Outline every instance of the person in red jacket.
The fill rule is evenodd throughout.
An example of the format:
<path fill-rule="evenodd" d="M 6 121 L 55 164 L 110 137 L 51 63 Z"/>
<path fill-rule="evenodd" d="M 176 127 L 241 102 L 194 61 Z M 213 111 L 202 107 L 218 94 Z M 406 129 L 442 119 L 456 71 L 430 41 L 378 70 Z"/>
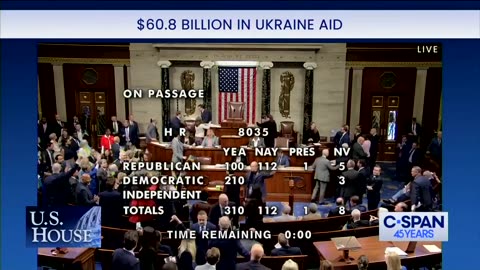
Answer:
<path fill-rule="evenodd" d="M 102 149 L 101 153 L 104 153 L 105 150 L 111 150 L 111 147 L 114 143 L 114 136 L 111 136 L 111 134 L 110 129 L 106 129 L 105 134 L 101 139 L 101 151 Z"/>
<path fill-rule="evenodd" d="M 154 215 L 143 215 L 139 214 L 135 215 L 131 215 L 128 221 L 136 225 L 137 230 L 142 228 L 148 226 L 154 227 Z M 152 208 L 156 206 L 156 204 L 155 200 L 151 199 L 141 199 L 139 200 L 132 200 L 130 204 L 131 207 L 138 207 L 142 206 L 147 207 L 152 207 Z M 152 185 L 152 186 L 146 188 L 146 190 L 154 191 L 158 189 L 156 185 Z"/>

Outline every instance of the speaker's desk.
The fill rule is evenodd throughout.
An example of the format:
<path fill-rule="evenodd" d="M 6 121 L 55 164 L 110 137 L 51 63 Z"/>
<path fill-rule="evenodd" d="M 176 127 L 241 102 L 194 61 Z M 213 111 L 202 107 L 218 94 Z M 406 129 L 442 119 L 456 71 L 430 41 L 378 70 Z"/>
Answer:
<path fill-rule="evenodd" d="M 38 264 L 42 266 L 49 266 L 58 269 L 72 270 L 76 269 L 89 270 L 95 270 L 95 262 L 94 253 L 95 249 L 91 248 L 68 248 L 68 253 L 62 254 L 53 255 L 51 250 L 55 248 L 38 248 Z"/>

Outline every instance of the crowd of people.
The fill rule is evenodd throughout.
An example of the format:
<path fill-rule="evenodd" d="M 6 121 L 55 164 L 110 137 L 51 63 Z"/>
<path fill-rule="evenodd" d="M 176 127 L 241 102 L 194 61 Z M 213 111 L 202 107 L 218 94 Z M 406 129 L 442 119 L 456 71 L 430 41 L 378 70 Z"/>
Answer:
<path fill-rule="evenodd" d="M 213 205 L 209 203 L 207 192 L 202 192 L 200 200 L 191 205 L 185 200 L 126 200 L 121 196 L 123 190 L 182 190 L 186 187 L 167 185 L 135 186 L 123 185 L 122 181 L 125 176 L 160 176 L 160 171 L 128 171 L 123 163 L 152 160 L 149 153 L 140 149 L 139 128 L 132 115 L 122 123 L 114 116 L 96 148 L 90 146 L 94 137 L 86 127 L 74 116 L 72 123 L 64 123 L 57 114 L 54 121 L 49 122 L 44 118 L 40 119 L 38 125 L 38 205 L 59 206 L 70 205 L 91 206 L 98 205 L 102 207 L 102 226 L 117 227 L 125 222 L 123 206 L 162 206 L 165 212 L 162 216 L 132 215 L 127 218 L 132 230 L 125 234 L 124 247 L 115 251 L 113 259 L 114 269 L 155 269 L 156 253 L 165 253 L 172 256 L 162 269 L 268 269 L 259 262 L 265 254 L 263 245 L 253 244 L 248 251 L 239 240 L 182 240 L 178 247 L 171 247 L 161 244 L 161 231 L 172 230 L 192 230 L 199 234 L 204 230 L 236 230 L 240 229 L 239 216 L 230 214 L 226 210 L 229 206 L 245 206 L 245 230 L 263 230 L 268 222 L 319 219 L 323 218 L 318 209 L 318 204 L 326 204 L 325 193 L 332 172 L 342 176 L 343 181 L 336 183 L 336 203 L 327 216 L 351 215 L 351 221 L 345 225 L 345 229 L 378 225 L 378 216 L 363 221 L 360 214 L 369 210 L 404 212 L 409 211 L 430 211 L 439 210 L 441 206 L 441 196 L 440 179 L 438 173 L 420 168 L 420 150 L 416 134 L 406 135 L 398 145 L 397 178 L 406 184 L 391 198 L 381 201 L 380 193 L 385 180 L 381 166 L 376 163 L 379 139 L 374 128 L 366 135 L 362 135 L 360 127 L 356 128 L 354 139 L 350 140 L 349 126 L 343 126 L 333 140 L 338 148 L 351 148 L 350 155 L 329 160 L 330 152 L 326 148 L 310 167 L 314 172 L 315 186 L 307 214 L 302 217 L 294 217 L 291 207 L 284 206 L 279 217 L 272 218 L 263 216 L 258 209 L 266 206 L 266 189 L 265 180 L 275 173 L 259 171 L 257 162 L 250 161 L 250 170 L 245 176 L 245 201 L 240 201 L 240 185 L 229 185 Z M 190 130 L 187 136 L 180 136 L 180 128 L 185 126 L 179 114 L 171 121 L 174 137 L 172 141 L 172 162 L 184 162 L 183 147 L 187 145 L 200 145 L 206 147 L 219 147 L 218 139 L 210 128 L 211 114 L 200 104 L 201 116 L 195 124 L 195 130 Z M 256 125 L 272 130 L 267 137 L 252 137 L 249 144 L 252 147 L 273 147 L 276 136 L 276 123 L 270 115 Z M 300 247 L 291 247 L 283 233 L 278 238 L 278 246 L 267 252 L 270 256 L 301 255 Z M 441 145 L 442 135 L 439 131 L 427 149 L 433 160 L 441 166 Z M 313 123 L 303 138 L 306 144 L 320 142 L 317 126 Z M 152 119 L 146 130 L 147 142 L 159 140 L 156 120 Z M 390 254 L 386 256 L 389 269 L 396 270 L 400 264 L 398 256 Z M 291 160 L 280 150 L 276 161 L 282 166 L 289 166 Z M 299 269 L 294 261 L 288 259 L 282 269 Z M 366 269 L 368 258 L 362 257 L 358 259 L 360 269 Z M 236 263 L 237 253 L 251 260 L 245 263 Z M 333 269 L 332 264 L 324 260 L 320 269 Z M 232 161 L 247 164 L 246 157 L 234 157 Z M 172 176 L 180 177 L 184 172 L 171 171 Z M 365 195 L 367 199 L 367 207 L 362 203 Z M 411 125 L 418 133 L 419 125 Z M 185 226 L 183 221 L 190 221 L 190 226 Z M 226 175 L 233 175 L 233 171 L 227 171 Z"/>

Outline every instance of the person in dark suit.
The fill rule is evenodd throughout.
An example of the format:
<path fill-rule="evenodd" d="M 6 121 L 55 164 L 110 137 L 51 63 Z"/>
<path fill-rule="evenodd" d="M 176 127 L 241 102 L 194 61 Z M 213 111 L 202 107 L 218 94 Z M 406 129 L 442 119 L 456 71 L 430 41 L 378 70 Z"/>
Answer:
<path fill-rule="evenodd" d="M 320 135 L 315 123 L 311 121 L 310 125 L 310 129 L 306 130 L 306 131 L 303 137 L 303 144 L 307 145 L 320 142 Z"/>
<path fill-rule="evenodd" d="M 146 143 L 151 143 L 149 142 L 157 141 L 159 137 L 158 132 L 156 125 L 157 125 L 157 121 L 155 119 L 151 119 L 150 122 L 150 123 L 147 128 L 146 134 Z"/>
<path fill-rule="evenodd" d="M 357 141 L 354 142 L 352 146 L 352 159 L 356 161 L 360 160 L 361 159 L 367 159 L 367 152 L 366 154 L 362 146 L 365 140 L 362 136 L 359 136 L 357 140 Z"/>
<path fill-rule="evenodd" d="M 336 199 L 336 207 L 330 210 L 328 214 L 328 217 L 332 217 L 341 216 L 348 214 L 350 214 L 350 211 L 346 209 L 344 202 L 344 198 L 340 197 Z"/>
<path fill-rule="evenodd" d="M 190 218 L 193 223 L 195 223 L 199 220 L 197 220 L 197 216 L 200 211 L 204 211 L 209 214 L 212 207 L 212 205 L 208 203 L 208 198 L 209 196 L 207 191 L 203 190 L 200 194 L 200 201 L 199 201 L 192 205 L 192 208 L 190 212 Z"/>
<path fill-rule="evenodd" d="M 263 172 L 259 172 L 259 166 L 257 162 L 253 161 L 250 165 L 250 172 L 247 173 L 246 178 L 246 191 L 247 193 L 245 197 L 249 197 L 247 196 L 250 195 L 252 191 L 255 186 L 259 186 L 261 188 L 262 194 L 262 199 L 265 201 L 267 193 L 266 190 L 266 185 L 265 180 L 272 177 L 275 172 L 275 171 L 270 172 L 272 173 Z"/>
<path fill-rule="evenodd" d="M 344 125 L 339 132 L 335 135 L 334 140 L 335 143 L 337 148 L 343 147 L 341 146 L 345 143 L 347 143 L 349 146 L 350 144 L 350 138 L 348 125 Z"/>
<path fill-rule="evenodd" d="M 409 133 L 411 133 L 413 136 L 414 141 L 417 142 L 420 137 L 422 133 L 422 128 L 420 124 L 418 123 L 416 118 L 412 118 L 412 122 L 411 127 Z"/>
<path fill-rule="evenodd" d="M 410 197 L 412 205 L 411 210 L 419 212 L 427 212 L 432 210 L 433 202 L 432 198 L 433 190 L 431 180 L 421 174 L 421 167 L 416 166 L 411 169 L 411 174 L 414 179 L 411 184 L 410 191 Z"/>
<path fill-rule="evenodd" d="M 289 167 L 290 165 L 290 160 L 289 156 L 286 155 L 282 149 L 278 149 L 278 153 L 276 161 L 277 166 Z"/>
<path fill-rule="evenodd" d="M 111 131 L 113 136 L 121 136 L 121 130 L 123 127 L 122 123 L 119 121 L 118 121 L 116 116 L 112 116 L 108 127 Z"/>
<path fill-rule="evenodd" d="M 287 256 L 298 255 L 302 255 L 301 250 L 299 247 L 293 247 L 289 246 L 289 243 L 287 238 L 286 238 L 284 233 L 280 233 L 278 236 L 278 243 L 281 247 L 280 248 L 276 248 L 271 251 L 271 256 Z"/>
<path fill-rule="evenodd" d="M 268 135 L 263 137 L 266 147 L 274 147 L 275 143 L 275 138 L 277 138 L 277 125 L 272 115 L 268 114 L 264 119 L 262 123 L 257 122 L 257 126 L 261 128 L 267 128 L 268 132 Z"/>
<path fill-rule="evenodd" d="M 55 122 L 52 123 L 53 129 L 52 131 L 56 134 L 57 138 L 60 138 L 63 129 L 66 128 L 66 123 L 61 120 L 60 115 L 56 114 L 55 117 Z"/>
<path fill-rule="evenodd" d="M 342 186 L 341 191 L 341 195 L 345 200 L 345 201 L 349 203 L 351 197 L 357 194 L 358 194 L 357 188 L 359 179 L 360 177 L 358 171 L 355 170 L 355 163 L 352 159 L 347 162 L 347 171 L 346 171 L 342 173 L 343 179 L 343 182 L 342 179 L 341 178 L 339 184 Z"/>
<path fill-rule="evenodd" d="M 120 137 L 116 136 L 114 138 L 114 142 L 111 146 L 111 148 L 112 156 L 113 160 L 118 160 L 120 156 L 120 144 L 121 140 Z"/>
<path fill-rule="evenodd" d="M 40 138 L 41 142 L 40 142 L 42 147 L 45 148 L 46 148 L 47 144 L 50 140 L 49 141 L 49 136 L 52 132 L 53 128 L 52 129 L 51 124 L 48 123 L 46 117 L 42 117 L 38 125 L 38 137 Z"/>
<path fill-rule="evenodd" d="M 140 264 L 139 259 L 136 258 L 134 251 L 137 246 L 138 240 L 138 233 L 135 231 L 126 231 L 124 238 L 124 248 L 120 248 L 115 250 L 113 254 L 112 269 L 119 270 L 140 270 Z"/>
<path fill-rule="evenodd" d="M 262 229 L 264 225 L 263 220 L 263 213 L 258 209 L 263 209 L 266 205 L 265 201 L 262 199 L 262 195 L 261 188 L 257 186 L 253 188 L 253 189 L 251 194 L 246 198 L 245 207 L 245 218 L 246 216 L 245 225 L 246 230 L 252 228 L 258 230 Z"/>
<path fill-rule="evenodd" d="M 359 174 L 359 178 L 358 178 L 356 190 L 357 190 L 357 194 L 355 194 L 359 197 L 359 201 L 362 202 L 363 200 L 363 195 L 366 194 L 366 184 L 367 180 L 370 176 L 370 170 L 367 166 L 365 160 L 359 160 L 357 163 L 358 170 Z"/>
<path fill-rule="evenodd" d="M 81 206 L 92 206 L 96 205 L 99 201 L 99 197 L 96 195 L 94 196 L 90 190 L 89 186 L 91 182 L 91 178 L 90 174 L 86 173 L 84 173 L 81 177 L 81 181 L 77 184 L 75 192 L 76 204 L 76 205 Z"/>
<path fill-rule="evenodd" d="M 190 230 L 195 231 L 196 236 L 195 240 L 196 246 L 196 250 L 195 261 L 197 265 L 202 265 L 206 263 L 206 253 L 208 249 L 208 239 L 203 239 L 200 234 L 204 231 L 212 231 L 217 230 L 217 225 L 209 221 L 208 220 L 208 216 L 206 212 L 202 210 L 198 213 L 197 218 L 198 222 L 191 225 Z M 174 219 L 177 223 L 181 230 L 186 230 L 186 228 L 180 220 L 175 215 Z"/>
<path fill-rule="evenodd" d="M 170 127 L 172 130 L 172 134 L 180 134 L 180 128 L 184 128 L 186 126 L 182 123 L 181 118 L 181 112 L 179 111 L 177 111 L 175 116 L 170 120 Z"/>
<path fill-rule="evenodd" d="M 353 142 L 356 142 L 361 135 L 362 137 L 362 130 L 360 125 L 358 125 L 355 127 L 354 134 Z"/>
<path fill-rule="evenodd" d="M 229 200 L 227 195 L 223 193 L 219 195 L 218 203 L 213 206 L 210 211 L 209 216 L 209 221 L 215 225 L 218 226 L 219 219 L 224 216 L 226 216 L 230 215 Z"/>
<path fill-rule="evenodd" d="M 415 166 L 419 166 L 421 162 L 422 156 L 421 150 L 419 148 L 417 143 L 415 142 L 413 142 L 411 147 L 406 157 L 407 159 L 408 165 L 406 174 Z"/>
<path fill-rule="evenodd" d="M 40 150 L 40 156 L 42 171 L 45 172 L 52 172 L 52 167 L 55 162 L 54 151 L 54 144 L 50 142 L 48 142 L 45 150 Z"/>
<path fill-rule="evenodd" d="M 244 257 L 250 257 L 250 251 L 246 250 L 239 240 L 233 239 L 219 239 L 217 240 L 210 240 L 208 246 L 210 248 L 214 247 L 218 248 L 221 252 L 220 259 L 215 268 L 223 270 L 231 269 L 235 269 L 237 254 L 239 254 Z M 231 223 L 228 217 L 222 217 L 219 221 L 219 226 L 221 231 L 227 231 L 231 229 Z"/>
<path fill-rule="evenodd" d="M 373 210 L 378 208 L 378 205 L 380 201 L 380 192 L 382 188 L 383 184 L 383 178 L 381 175 L 381 167 L 378 165 L 376 165 L 373 170 L 372 176 L 367 181 L 367 194 L 368 206 L 368 210 Z"/>
<path fill-rule="evenodd" d="M 442 131 L 438 131 L 436 137 L 432 139 L 432 140 L 428 148 L 427 154 L 430 154 L 431 158 L 435 161 L 439 163 L 439 164 L 441 168 L 442 154 Z"/>
<path fill-rule="evenodd" d="M 357 195 L 355 195 L 350 198 L 350 210 L 353 211 L 354 209 L 358 209 L 359 211 L 363 213 L 363 212 L 367 212 L 367 209 L 362 203 Z"/>
<path fill-rule="evenodd" d="M 200 110 L 201 114 L 202 123 L 210 123 L 212 120 L 212 113 L 206 109 L 204 104 L 201 104 L 197 106 Z"/>
<path fill-rule="evenodd" d="M 372 128 L 370 131 L 370 143 L 371 141 L 370 150 L 370 157 L 368 161 L 367 162 L 369 168 L 371 168 L 376 164 L 379 148 L 380 137 L 379 136 L 377 133 L 377 129 L 376 128 Z"/>
<path fill-rule="evenodd" d="M 134 144 L 135 136 L 133 128 L 130 125 L 129 121 L 127 120 L 125 120 L 123 124 L 123 128 L 121 130 L 121 140 L 120 145 L 128 148 L 130 146 Z"/>
<path fill-rule="evenodd" d="M 131 138 L 131 142 L 137 149 L 140 148 L 140 141 L 139 136 L 140 132 L 138 123 L 135 120 L 134 122 L 134 117 L 135 116 L 131 115 L 129 117 L 129 124 L 132 129 L 131 135 L 132 134 Z"/>
<path fill-rule="evenodd" d="M 263 247 L 259 244 L 254 244 L 251 249 L 251 257 L 249 262 L 240 263 L 236 265 L 236 270 L 248 270 L 252 269 L 259 270 L 270 270 L 270 268 L 266 267 L 260 263 L 261 258 L 263 257 L 264 253 Z"/>
<path fill-rule="evenodd" d="M 358 209 L 354 209 L 351 213 L 352 219 L 352 221 L 347 224 L 346 228 L 349 229 L 353 229 L 363 227 L 368 227 L 370 226 L 370 222 L 366 220 L 361 220 L 361 213 Z"/>
<path fill-rule="evenodd" d="M 102 226 L 107 226 L 114 227 L 121 222 L 121 220 L 123 213 L 123 201 L 121 193 L 114 189 L 116 181 L 115 177 L 108 177 L 105 186 L 106 190 L 98 194 L 99 200 L 99 206 L 101 206 L 102 214 Z"/>
<path fill-rule="evenodd" d="M 64 206 L 68 205 L 71 193 L 70 178 L 76 174 L 78 174 L 79 167 L 76 163 L 72 168 L 66 168 L 66 172 L 61 172 L 61 165 L 57 163 L 52 166 L 52 175 L 48 176 L 43 180 L 44 200 L 45 200 L 44 204 L 50 207 L 55 206 Z"/>

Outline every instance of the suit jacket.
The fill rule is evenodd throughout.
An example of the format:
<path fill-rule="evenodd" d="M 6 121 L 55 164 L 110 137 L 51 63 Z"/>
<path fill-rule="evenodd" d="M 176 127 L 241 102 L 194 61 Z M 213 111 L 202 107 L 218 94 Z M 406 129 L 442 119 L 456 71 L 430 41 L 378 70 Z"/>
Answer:
<path fill-rule="evenodd" d="M 212 113 L 209 111 L 205 109 L 201 114 L 202 123 L 208 123 L 212 121 Z"/>
<path fill-rule="evenodd" d="M 119 270 L 140 270 L 140 264 L 139 260 L 135 257 L 135 255 L 130 252 L 120 248 L 116 250 L 113 252 L 112 269 Z"/>
<path fill-rule="evenodd" d="M 358 205 L 357 205 L 351 208 L 351 212 L 352 211 L 356 209 L 363 213 L 363 212 L 367 212 L 367 209 L 364 205 L 360 204 Z"/>
<path fill-rule="evenodd" d="M 237 254 L 239 253 L 244 257 L 248 258 L 250 256 L 250 252 L 244 248 L 240 241 L 241 240 L 227 239 L 221 239 L 217 240 L 210 240 L 207 248 L 217 247 L 222 253 L 220 259 L 216 266 L 216 269 L 221 270 L 228 270 L 235 269 Z"/>
<path fill-rule="evenodd" d="M 117 125 L 117 132 L 115 132 L 113 123 L 115 122 L 111 121 L 110 122 L 108 127 L 110 130 L 112 135 L 113 134 L 115 136 L 119 136 L 121 133 L 122 127 L 123 129 L 123 125 L 120 121 L 116 121 Z"/>
<path fill-rule="evenodd" d="M 433 195 L 432 185 L 430 180 L 423 176 L 418 176 L 411 182 L 410 193 L 410 198 L 413 206 L 414 205 L 418 205 L 419 201 L 421 203 L 423 207 L 430 208 L 432 207 L 432 193 Z"/>
<path fill-rule="evenodd" d="M 341 147 L 342 145 L 342 144 L 346 143 L 350 145 L 350 136 L 348 132 L 344 134 L 342 134 L 340 133 L 338 141 L 337 147 Z"/>
<path fill-rule="evenodd" d="M 379 135 L 373 135 L 375 136 L 371 136 L 370 141 L 371 141 L 370 152 L 370 157 L 372 160 L 376 160 L 378 154 L 379 148 L 379 143 L 380 139 Z M 372 166 L 374 165 L 373 163 Z"/>
<path fill-rule="evenodd" d="M 116 143 L 115 143 L 111 145 L 111 151 L 113 156 L 113 160 L 115 160 L 119 159 L 120 155 L 120 145 Z"/>
<path fill-rule="evenodd" d="M 438 138 L 433 138 L 428 148 L 428 151 L 430 151 L 431 156 L 436 159 L 441 159 L 442 155 L 442 149 L 443 139 L 441 143 Z"/>
<path fill-rule="evenodd" d="M 57 138 L 60 138 L 63 127 L 64 129 L 67 126 L 65 122 L 61 121 L 55 121 L 53 122 L 52 123 L 53 131 L 57 136 Z"/>
<path fill-rule="evenodd" d="M 263 265 L 259 262 L 255 261 L 250 261 L 248 262 L 240 263 L 236 265 L 236 270 L 271 270 L 271 269 Z"/>
<path fill-rule="evenodd" d="M 69 170 L 70 171 L 57 174 L 53 174 L 47 177 L 43 181 L 43 186 L 45 193 L 44 197 L 47 202 L 47 205 L 52 206 L 66 206 L 70 197 L 71 192 L 70 179 L 78 168 L 77 164 Z"/>
<path fill-rule="evenodd" d="M 38 126 L 38 136 L 41 140 L 41 146 L 45 148 L 47 144 L 50 140 L 49 141 L 49 136 L 53 131 L 53 129 L 50 123 L 46 123 L 46 127 L 45 131 L 42 123 L 39 123 Z"/>
<path fill-rule="evenodd" d="M 422 156 L 421 150 L 417 148 L 417 149 L 412 149 L 408 152 L 406 156 L 406 159 L 408 163 L 414 166 L 419 165 L 421 158 L 421 154 Z M 410 156 L 411 154 L 412 156 L 411 161 L 410 163 Z M 413 150 L 413 155 L 412 154 L 412 150 Z"/>
<path fill-rule="evenodd" d="M 123 199 L 121 193 L 115 190 L 109 190 L 99 193 L 99 206 L 101 206 L 102 215 L 101 218 L 101 222 L 103 226 L 113 226 L 118 225 L 121 220 L 123 213 Z"/>
<path fill-rule="evenodd" d="M 372 186 L 372 190 L 367 190 L 367 195 L 370 196 L 374 195 L 375 196 L 380 196 L 380 192 L 383 185 L 383 177 L 379 176 L 376 176 L 378 177 L 372 175 L 368 180 L 367 178 L 367 184 L 368 186 Z"/>
<path fill-rule="evenodd" d="M 131 131 L 131 135 L 130 140 L 133 145 L 138 145 L 139 141 L 139 132 L 140 134 L 138 123 L 135 121 L 133 121 L 130 125 Z"/>
<path fill-rule="evenodd" d="M 246 177 L 247 197 L 249 194 L 251 189 L 252 191 L 255 186 L 260 186 L 262 194 L 262 198 L 265 200 L 267 191 L 266 190 L 266 185 L 265 180 L 269 178 L 273 177 L 273 174 L 265 172 L 258 172 L 252 176 L 252 172 L 248 172 L 246 176 Z"/>
<path fill-rule="evenodd" d="M 302 255 L 301 251 L 302 250 L 298 247 L 283 246 L 280 248 L 276 248 L 271 251 L 271 256 L 287 256 L 298 255 Z"/>
<path fill-rule="evenodd" d="M 345 178 L 344 177 L 345 182 L 343 186 L 342 185 L 343 195 L 342 197 L 347 198 L 349 198 L 355 195 L 359 194 L 359 192 L 357 189 L 360 176 L 359 172 L 354 170 L 355 169 L 351 169 L 342 173 L 342 174 Z"/>
<path fill-rule="evenodd" d="M 321 214 L 317 213 L 310 213 L 302 217 L 302 220 L 315 220 L 320 219 L 322 218 Z"/>
<path fill-rule="evenodd" d="M 93 195 L 88 187 L 83 184 L 84 183 L 79 182 L 76 187 L 75 195 L 76 199 L 76 204 L 80 206 L 91 206 L 96 205 L 96 204 L 93 199 Z"/>
<path fill-rule="evenodd" d="M 419 123 L 415 123 L 416 136 L 418 137 L 421 136 L 422 130 L 422 128 L 420 124 Z M 410 130 L 409 132 L 413 134 L 413 124 L 410 125 Z"/>
<path fill-rule="evenodd" d="M 256 147 L 261 148 L 267 147 L 265 145 L 265 143 L 264 138 L 259 138 L 259 142 L 258 140 L 257 145 Z M 248 148 L 249 147 L 253 148 L 255 147 L 254 144 L 253 138 L 249 140 Z"/>
<path fill-rule="evenodd" d="M 146 134 L 146 142 L 149 143 L 153 141 L 153 140 L 157 140 L 158 134 L 157 135 L 157 130 L 154 124 L 152 123 L 150 123 L 147 128 Z"/>
<path fill-rule="evenodd" d="M 195 231 L 196 233 L 196 239 L 195 239 L 197 251 L 196 252 L 196 256 L 195 261 L 197 265 L 201 265 L 206 263 L 206 253 L 208 249 L 208 239 L 202 239 L 201 236 L 201 227 L 199 223 L 196 223 L 191 226 L 191 230 Z M 206 222 L 208 223 L 205 226 L 205 230 L 210 231 L 217 230 L 217 226 L 210 222 Z"/>
<path fill-rule="evenodd" d="M 366 159 L 367 157 L 367 155 L 363 149 L 363 148 L 358 142 L 354 142 L 353 146 L 352 147 L 352 158 L 355 160 Z"/>
<path fill-rule="evenodd" d="M 368 179 L 370 175 L 370 171 L 369 168 L 367 168 L 363 167 L 358 170 L 359 173 L 358 178 L 356 184 L 356 188 L 357 194 L 354 194 L 360 196 L 366 193 L 367 191 L 367 187 L 366 189 L 367 183 L 367 179 Z"/>
<path fill-rule="evenodd" d="M 202 210 L 206 212 L 208 214 L 210 213 L 212 206 L 207 202 L 206 202 L 201 201 L 197 202 L 193 205 L 190 213 L 190 217 L 193 223 L 195 223 L 198 221 L 197 218 L 198 212 Z M 230 197 L 227 193 L 227 195 L 230 199 Z"/>
<path fill-rule="evenodd" d="M 170 121 L 170 127 L 172 128 L 174 135 L 177 131 L 178 133 L 181 127 L 182 129 L 184 126 L 184 125 L 178 117 L 173 117 Z"/>
<path fill-rule="evenodd" d="M 318 181 L 325 182 L 330 182 L 330 170 L 334 170 L 338 168 L 334 166 L 333 166 L 327 158 L 323 156 L 316 158 L 312 166 L 312 167 L 315 171 L 314 179 Z"/>
<path fill-rule="evenodd" d="M 369 221 L 365 220 L 359 220 L 355 222 L 349 222 L 346 227 L 348 228 L 346 229 L 352 229 L 364 227 L 369 227 L 370 225 Z"/>
<path fill-rule="evenodd" d="M 284 154 L 283 156 L 279 157 L 277 157 L 276 162 L 278 166 L 283 166 L 287 167 L 290 166 L 290 158 L 286 155 Z"/>
<path fill-rule="evenodd" d="M 219 146 L 219 141 L 218 137 L 214 136 L 212 139 L 212 147 L 214 147 Z M 208 140 L 209 138 L 207 137 L 206 136 L 202 142 L 202 145 L 200 146 L 207 147 L 209 146 L 207 146 L 208 144 Z"/>
<path fill-rule="evenodd" d="M 184 148 L 184 144 L 177 138 L 179 137 L 175 137 L 172 141 L 171 148 L 172 146 L 172 162 L 182 162 L 183 160 Z"/>
<path fill-rule="evenodd" d="M 129 141 L 132 145 L 136 145 L 135 144 L 139 138 L 137 132 L 134 127 L 130 125 L 129 127 L 128 125 L 128 135 Z M 121 131 L 121 141 L 122 145 L 124 145 L 128 142 L 126 140 L 127 138 L 127 133 L 126 135 L 127 129 L 127 127 L 123 127 Z"/>
<path fill-rule="evenodd" d="M 216 226 L 218 226 L 219 222 L 219 219 L 224 216 L 227 216 L 224 209 L 222 216 L 222 211 L 220 206 L 217 202 L 211 209 L 209 215 L 209 222 L 215 225 Z"/>

